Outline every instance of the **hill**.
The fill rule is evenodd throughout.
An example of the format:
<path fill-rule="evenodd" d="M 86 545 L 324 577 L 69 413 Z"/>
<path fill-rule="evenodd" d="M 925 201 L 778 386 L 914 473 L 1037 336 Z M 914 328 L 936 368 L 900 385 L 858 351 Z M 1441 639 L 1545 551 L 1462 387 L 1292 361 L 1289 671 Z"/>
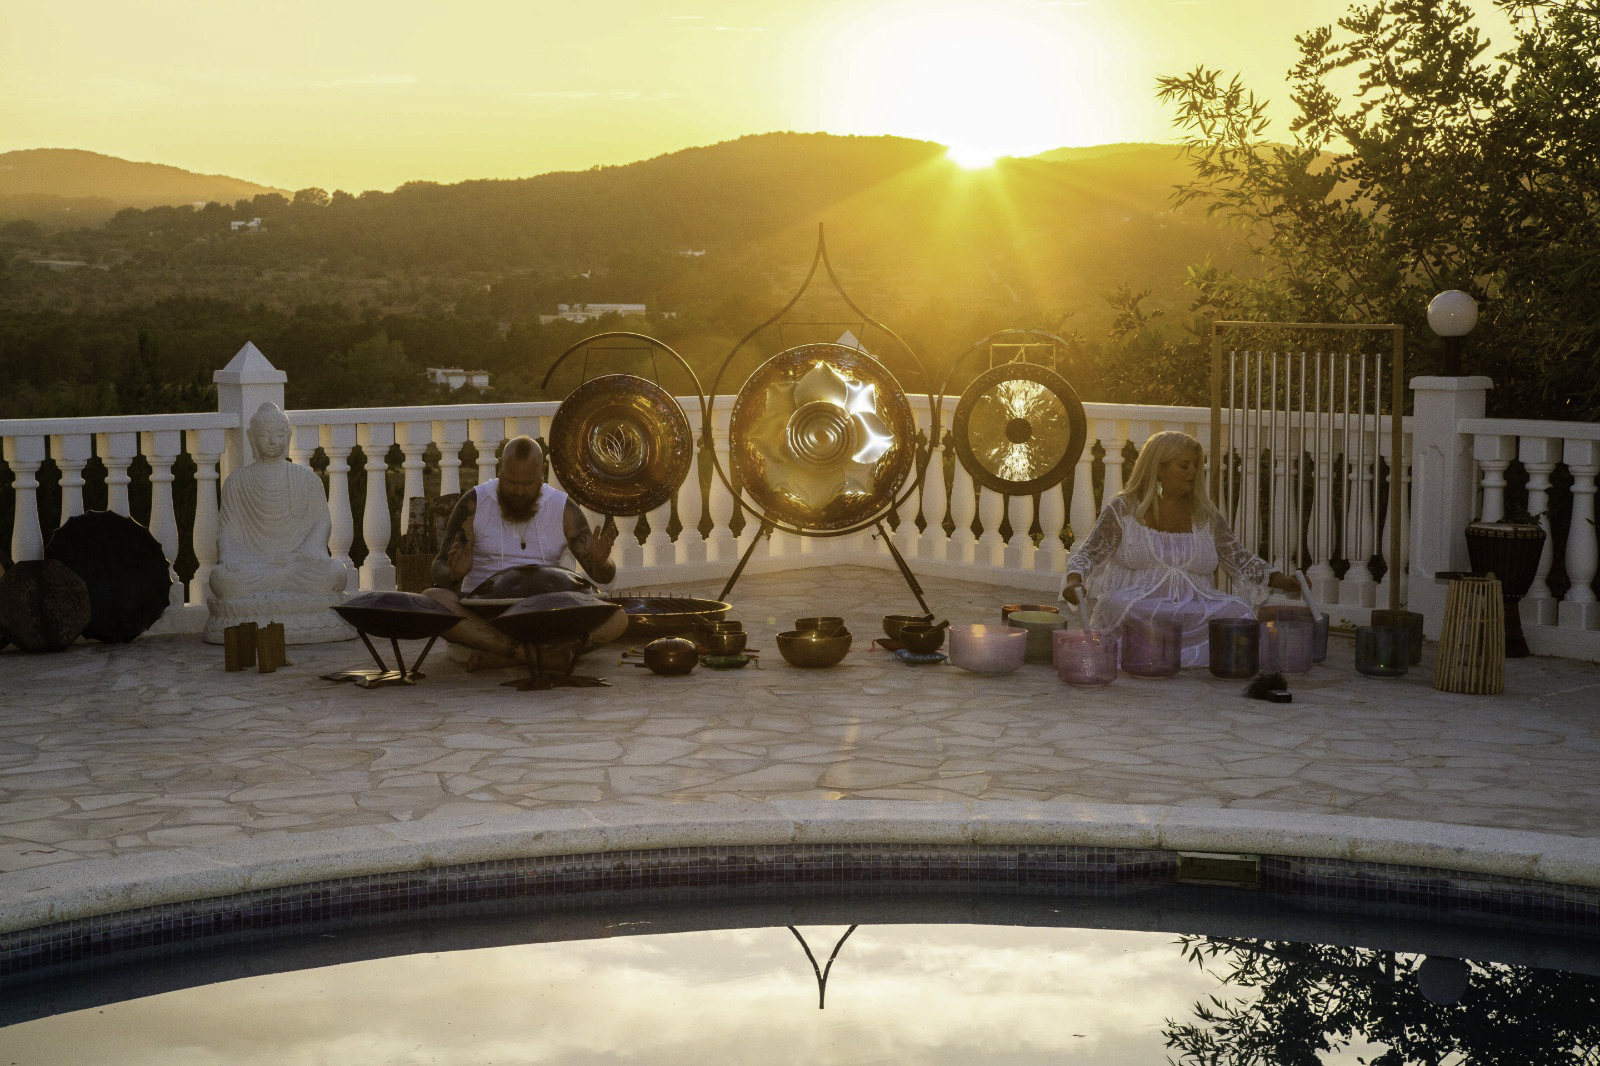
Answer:
<path fill-rule="evenodd" d="M 135 162 L 83 150 L 41 148 L 0 153 L 0 222 L 28 219 L 51 228 L 100 224 L 120 209 L 213 202 L 228 203 L 279 190 L 222 175 L 202 175 L 164 164 Z"/>

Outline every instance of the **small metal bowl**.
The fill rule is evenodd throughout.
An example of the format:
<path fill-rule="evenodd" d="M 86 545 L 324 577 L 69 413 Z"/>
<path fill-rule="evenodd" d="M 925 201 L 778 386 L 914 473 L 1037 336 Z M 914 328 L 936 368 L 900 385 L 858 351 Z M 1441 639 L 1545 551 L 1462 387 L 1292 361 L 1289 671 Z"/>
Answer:
<path fill-rule="evenodd" d="M 906 624 L 900 628 L 898 642 L 905 650 L 914 654 L 928 654 L 938 651 L 944 644 L 946 626 L 921 623 Z"/>
<path fill-rule="evenodd" d="M 831 667 L 842 661 L 851 647 L 852 637 L 848 631 L 842 629 L 832 634 L 823 634 L 816 631 L 787 631 L 778 634 L 776 638 L 781 656 L 791 665 L 808 668 Z"/>
<path fill-rule="evenodd" d="M 932 615 L 887 614 L 883 616 L 882 623 L 883 630 L 887 638 L 892 641 L 899 642 L 902 627 L 915 624 L 928 624 L 932 622 Z"/>
<path fill-rule="evenodd" d="M 746 647 L 747 635 L 743 630 L 738 631 L 706 632 L 701 634 L 701 643 L 705 648 L 708 655 L 721 657 L 740 655 Z"/>
<path fill-rule="evenodd" d="M 844 627 L 844 619 L 839 616 L 817 616 L 797 619 L 795 625 L 795 631 L 802 632 L 817 632 L 831 635 Z"/>
<path fill-rule="evenodd" d="M 744 628 L 742 621 L 725 620 L 707 621 L 698 627 L 702 632 L 719 633 L 742 632 Z"/>

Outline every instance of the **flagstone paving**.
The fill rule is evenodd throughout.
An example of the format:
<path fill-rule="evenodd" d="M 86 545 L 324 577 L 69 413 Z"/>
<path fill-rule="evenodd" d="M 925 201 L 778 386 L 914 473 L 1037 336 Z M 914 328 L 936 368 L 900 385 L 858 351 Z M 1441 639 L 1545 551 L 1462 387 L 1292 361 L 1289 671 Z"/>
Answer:
<path fill-rule="evenodd" d="M 1070 688 L 1041 665 L 992 679 L 944 665 L 908 667 L 872 644 L 882 614 L 915 608 L 899 574 L 861 567 L 744 576 L 732 599 L 762 657 L 758 667 L 666 678 L 616 662 L 622 644 L 592 654 L 582 669 L 610 677 L 612 688 L 521 692 L 501 685 L 512 671 L 467 672 L 438 646 L 418 686 L 367 691 L 321 680 L 322 673 L 365 665 L 359 642 L 289 648 L 293 665 L 269 674 L 224 672 L 222 650 L 191 636 L 151 637 L 125 645 L 80 644 L 59 655 L 0 654 L 0 896 L 10 875 L 62 864 L 230 844 L 265 846 L 294 833 L 596 807 L 772 803 L 797 800 L 1130 805 L 1372 818 L 1557 834 L 1600 842 L 1600 664 L 1538 658 L 1508 661 L 1506 693 L 1493 698 L 1441 693 L 1431 687 L 1434 649 L 1402 680 L 1367 679 L 1353 671 L 1353 641 L 1335 634 L 1327 662 L 1290 679 L 1295 701 L 1281 706 L 1241 698 L 1241 684 L 1191 669 L 1172 679 L 1120 678 L 1102 689 Z M 800 671 L 781 661 L 772 635 L 797 617 L 826 609 L 845 615 L 856 641 L 838 668 Z M 995 621 L 1001 603 L 1035 600 L 1039 593 L 955 580 L 923 579 L 928 603 L 953 622 Z"/>

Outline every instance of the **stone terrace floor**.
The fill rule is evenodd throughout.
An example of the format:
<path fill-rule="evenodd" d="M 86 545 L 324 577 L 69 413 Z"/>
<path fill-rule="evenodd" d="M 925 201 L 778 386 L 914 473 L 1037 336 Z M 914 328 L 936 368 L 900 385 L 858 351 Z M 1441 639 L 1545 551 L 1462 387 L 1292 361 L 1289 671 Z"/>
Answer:
<path fill-rule="evenodd" d="M 293 665 L 270 674 L 224 672 L 222 649 L 190 636 L 151 637 L 126 645 L 81 644 L 59 655 L 0 654 L 0 898 L 24 879 L 32 893 L 81 862 L 227 845 L 232 855 L 297 834 L 436 819 L 477 821 L 575 808 L 763 803 L 798 800 L 1129 805 L 1388 819 L 1557 834 L 1600 845 L 1600 665 L 1541 658 L 1508 661 L 1505 695 L 1475 698 L 1432 689 L 1434 646 L 1403 680 L 1368 679 L 1353 671 L 1353 639 L 1335 633 L 1327 662 L 1290 679 L 1295 701 L 1281 706 L 1241 698 L 1242 684 L 1192 669 L 1171 680 L 1119 679 L 1103 689 L 1070 688 L 1042 665 L 990 679 L 945 665 L 909 667 L 872 645 L 882 614 L 916 609 L 897 572 L 839 567 L 744 577 L 731 597 L 763 665 L 666 679 L 616 662 L 621 645 L 592 654 L 582 669 L 608 676 L 614 687 L 525 693 L 501 686 L 510 670 L 467 673 L 437 645 L 418 686 L 367 691 L 319 679 L 327 671 L 371 665 L 359 642 L 289 648 Z M 843 613 L 857 640 L 845 663 L 829 670 L 798 670 L 781 661 L 772 634 L 802 615 Z M 997 621 L 1001 603 L 1034 601 L 1039 593 L 956 580 L 924 579 L 927 601 L 952 622 Z M 651 591 L 712 595 L 705 585 Z"/>

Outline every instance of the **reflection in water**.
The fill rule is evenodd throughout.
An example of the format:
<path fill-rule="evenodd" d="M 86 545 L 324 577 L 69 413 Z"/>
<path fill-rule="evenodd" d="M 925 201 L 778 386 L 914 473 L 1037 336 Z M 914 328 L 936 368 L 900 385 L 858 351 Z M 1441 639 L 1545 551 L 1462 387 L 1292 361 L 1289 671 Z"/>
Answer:
<path fill-rule="evenodd" d="M 1226 986 L 1245 993 L 1235 1000 L 1216 993 L 1193 1006 L 1194 1022 L 1166 1022 L 1167 1046 L 1179 1051 L 1179 1063 L 1256 1064 L 1318 1063 L 1331 1053 L 1362 1046 L 1386 1051 L 1371 1062 L 1388 1064 L 1431 1063 L 1600 1064 L 1600 979 L 1586 975 L 1371 949 L 1278 941 L 1186 936 L 1180 942 L 1187 957 Z"/>
<path fill-rule="evenodd" d="M 634 935 L 651 923 L 632 923 L 612 937 L 411 955 L 255 977 L 140 999 L 0 1029 L 0 1063 L 22 1066 L 279 1064 L 692 1063 L 1046 1063 L 1145 1064 L 1169 1061 L 1234 1063 L 1401 1062 L 1594 1062 L 1600 1011 L 1594 978 L 1473 962 L 1459 1006 L 1434 1005 L 1417 988 L 1421 956 L 1274 941 L 1051 927 L 948 925 L 807 926 Z M 805 944 L 835 944 L 824 966 Z M 850 964 L 830 972 L 848 937 Z M 797 937 L 812 967 L 796 966 Z"/>

